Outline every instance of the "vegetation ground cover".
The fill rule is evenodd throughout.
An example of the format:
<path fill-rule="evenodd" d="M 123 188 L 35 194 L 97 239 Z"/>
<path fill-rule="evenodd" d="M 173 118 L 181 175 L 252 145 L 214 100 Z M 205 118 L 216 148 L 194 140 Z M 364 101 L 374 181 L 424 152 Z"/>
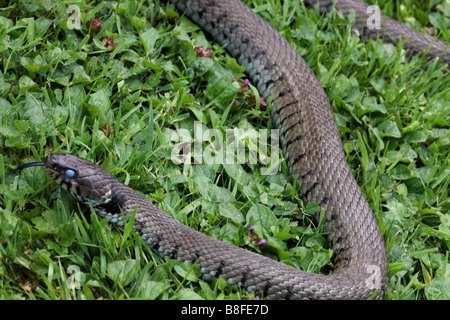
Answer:
<path fill-rule="evenodd" d="M 172 162 L 172 133 L 177 129 L 192 130 L 195 120 L 205 129 L 264 129 L 272 127 L 269 101 L 261 102 L 252 85 L 246 83 L 244 70 L 199 28 L 168 3 L 147 1 L 98 2 L 31 0 L 6 3 L 0 11 L 0 250 L 0 299 L 217 299 L 256 298 L 244 292 L 232 292 L 223 281 L 203 282 L 196 268 L 154 255 L 129 225 L 119 230 L 98 217 L 91 208 L 82 207 L 48 178 L 43 168 L 31 168 L 14 177 L 8 177 L 7 172 L 21 163 L 40 160 L 49 152 L 69 152 L 98 163 L 172 216 L 193 228 L 227 242 L 256 251 L 306 271 L 327 274 L 333 271 L 332 254 L 321 226 L 314 219 L 315 205 L 302 203 L 297 183 L 282 162 L 276 175 L 261 175 L 262 164 L 212 165 L 189 162 L 183 165 Z M 400 45 L 386 45 L 379 41 L 362 42 L 352 31 L 351 16 L 348 21 L 335 12 L 325 16 L 294 1 L 245 1 L 281 33 L 307 61 L 324 87 L 333 107 L 351 168 L 377 218 L 386 241 L 390 272 L 387 299 L 450 299 L 449 263 L 450 223 L 448 191 L 450 178 L 449 157 L 450 78 L 447 67 L 436 61 L 426 62 L 422 56 L 407 57 Z M 394 18 L 420 31 L 437 33 L 443 41 L 449 41 L 450 2 L 431 1 L 418 5 L 413 0 L 396 3 L 379 1 L 380 8 Z M 74 13 L 67 10 L 70 5 L 78 6 L 81 20 L 79 31 L 71 25 Z M 259 239 L 266 239 L 267 245 L 258 246 Z M 71 287 L 70 280 L 76 280 L 77 288 Z"/>

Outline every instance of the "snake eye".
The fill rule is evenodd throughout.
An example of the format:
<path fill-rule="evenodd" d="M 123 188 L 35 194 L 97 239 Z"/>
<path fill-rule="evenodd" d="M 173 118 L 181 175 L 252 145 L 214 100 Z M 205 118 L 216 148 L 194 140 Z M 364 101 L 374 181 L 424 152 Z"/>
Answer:
<path fill-rule="evenodd" d="M 75 175 L 75 171 L 70 169 L 66 169 L 64 173 L 66 177 L 71 178 L 73 178 Z"/>

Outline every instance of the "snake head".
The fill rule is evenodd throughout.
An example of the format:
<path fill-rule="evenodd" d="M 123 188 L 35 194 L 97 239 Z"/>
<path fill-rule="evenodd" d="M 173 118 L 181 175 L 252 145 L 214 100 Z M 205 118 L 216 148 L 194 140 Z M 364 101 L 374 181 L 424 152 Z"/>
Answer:
<path fill-rule="evenodd" d="M 108 202 L 111 194 L 104 187 L 108 185 L 105 180 L 113 177 L 108 172 L 101 167 L 91 162 L 68 153 L 61 154 L 49 154 L 44 160 L 45 169 L 54 180 L 63 186 L 80 201 L 86 203 L 90 200 L 94 205 Z"/>
<path fill-rule="evenodd" d="M 111 180 L 116 180 L 111 174 L 101 167 L 84 159 L 68 153 L 54 153 L 47 156 L 43 162 L 36 162 L 25 164 L 12 171 L 13 173 L 22 169 L 33 166 L 44 166 L 47 172 L 53 179 L 64 187 L 81 202 L 86 203 L 91 202 L 94 206 L 107 204 L 111 199 L 111 191 L 108 187 Z"/>

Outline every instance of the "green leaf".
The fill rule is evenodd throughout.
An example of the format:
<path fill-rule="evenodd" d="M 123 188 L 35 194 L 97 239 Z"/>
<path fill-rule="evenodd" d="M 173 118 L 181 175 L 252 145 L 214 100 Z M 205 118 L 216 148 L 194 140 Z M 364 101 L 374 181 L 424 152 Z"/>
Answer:
<path fill-rule="evenodd" d="M 73 70 L 73 75 L 72 84 L 75 84 L 86 81 L 90 81 L 90 77 L 87 74 L 84 69 L 81 65 L 76 65 Z"/>
<path fill-rule="evenodd" d="M 379 125 L 378 128 L 380 132 L 381 136 L 383 136 L 399 138 L 401 137 L 401 133 L 395 121 L 388 120 Z"/>
<path fill-rule="evenodd" d="M 195 267 L 190 263 L 179 263 L 174 266 L 174 271 L 175 269 L 176 273 L 180 275 L 183 279 L 196 282 L 197 281 L 198 281 L 201 274 L 199 269 Z"/>
<path fill-rule="evenodd" d="M 450 278 L 448 277 L 437 277 L 432 280 L 425 288 L 425 294 L 428 300 L 450 300 Z"/>
<path fill-rule="evenodd" d="M 170 288 L 170 284 L 168 283 L 159 282 L 155 281 L 145 281 L 139 288 L 139 298 L 142 299 L 147 299 L 154 300 L 168 289 Z"/>
<path fill-rule="evenodd" d="M 260 204 L 254 204 L 248 211 L 246 217 L 247 225 L 253 225 L 256 233 L 261 237 L 266 239 L 272 235 L 271 227 L 277 225 L 277 219 L 275 215 L 267 206 Z"/>
<path fill-rule="evenodd" d="M 148 56 L 152 55 L 156 41 L 159 37 L 160 36 L 158 30 L 154 28 L 151 28 L 140 34 L 139 38 L 144 47 L 147 56 Z"/>
<path fill-rule="evenodd" d="M 233 221 L 238 224 L 242 224 L 244 221 L 244 217 L 242 213 L 230 202 L 221 202 L 219 205 L 219 214 L 222 216 L 232 220 Z"/>
<path fill-rule="evenodd" d="M 363 103 L 362 101 L 361 107 L 358 111 L 358 114 L 361 116 L 367 113 L 372 112 L 379 112 L 383 114 L 387 114 L 387 110 L 383 104 L 378 104 L 375 98 L 374 97 L 370 97 L 368 98 L 364 98 Z"/>
<path fill-rule="evenodd" d="M 232 81 L 232 74 L 228 74 L 214 81 L 208 84 L 205 94 L 210 101 L 209 105 L 217 105 L 219 108 L 224 109 L 232 102 L 237 94 L 240 87 L 238 83 Z"/>
<path fill-rule="evenodd" d="M 299 21 L 299 26 L 297 30 L 296 38 L 299 39 L 305 39 L 311 41 L 315 40 L 316 28 L 317 28 L 316 23 L 312 19 L 308 17 L 305 17 Z"/>
<path fill-rule="evenodd" d="M 305 213 L 308 215 L 314 215 L 318 212 L 320 208 L 318 204 L 314 202 L 308 202 L 306 206 Z"/>
<path fill-rule="evenodd" d="M 437 28 L 441 30 L 447 30 L 448 28 L 448 26 L 446 22 L 446 18 L 441 14 L 437 12 L 432 12 L 428 15 L 430 23 Z"/>
<path fill-rule="evenodd" d="M 248 185 L 250 183 L 251 179 L 250 175 L 244 170 L 240 164 L 223 164 L 223 166 L 226 171 L 227 175 L 234 179 L 239 185 L 244 186 Z"/>
<path fill-rule="evenodd" d="M 406 165 L 400 164 L 398 165 L 390 171 L 390 176 L 395 179 L 400 180 L 406 180 L 410 178 L 411 177 L 411 173 L 409 169 Z"/>
<path fill-rule="evenodd" d="M 21 199 L 28 195 L 30 190 L 29 189 L 21 188 L 20 189 L 14 190 L 8 190 L 5 194 L 5 195 L 9 200 L 16 201 Z"/>
<path fill-rule="evenodd" d="M 137 274 L 139 270 L 139 265 L 137 261 L 133 259 L 127 260 L 114 261 L 108 264 L 107 268 L 107 272 L 114 280 L 118 282 L 123 286 L 125 286 L 131 283 Z"/>
<path fill-rule="evenodd" d="M 312 237 L 311 237 L 306 241 L 305 245 L 308 247 L 316 247 L 320 248 L 327 247 L 328 245 L 326 240 L 324 237 L 317 235 Z"/>
<path fill-rule="evenodd" d="M 102 89 L 97 92 L 89 95 L 89 97 L 87 109 L 90 115 L 99 119 L 100 127 L 103 127 L 106 123 L 113 124 L 113 113 L 110 107 L 111 103 L 108 95 L 104 89 Z"/>
<path fill-rule="evenodd" d="M 63 103 L 69 106 L 73 106 L 78 107 L 82 105 L 86 97 L 86 93 L 84 88 L 82 85 L 78 84 L 78 85 L 71 86 L 67 88 L 64 92 L 64 96 Z M 75 111 L 79 110 L 77 109 L 79 108 L 71 108 Z"/>
<path fill-rule="evenodd" d="M 205 57 L 199 57 L 195 59 L 190 62 L 189 67 L 193 71 L 195 76 L 201 76 L 205 74 L 206 72 L 210 71 L 214 64 L 214 63 L 213 59 Z"/>
<path fill-rule="evenodd" d="M 385 79 L 384 79 L 380 77 L 375 77 L 377 78 L 371 78 L 369 82 L 374 88 L 377 92 L 382 93 L 384 89 L 385 91 L 386 86 Z"/>
<path fill-rule="evenodd" d="M 11 137 L 19 137 L 21 134 L 22 133 L 15 128 L 11 126 L 4 125 L 0 125 L 0 133 L 2 136 Z"/>
<path fill-rule="evenodd" d="M 24 93 L 30 89 L 37 86 L 35 82 L 29 77 L 25 75 L 23 75 L 19 80 L 19 86 L 22 93 Z"/>
<path fill-rule="evenodd" d="M 193 178 L 194 186 L 195 190 L 201 194 L 203 198 L 215 202 L 226 202 L 233 201 L 234 198 L 230 191 L 227 189 L 216 185 L 211 183 L 210 179 L 203 175 L 195 175 Z"/>
<path fill-rule="evenodd" d="M 176 298 L 178 300 L 203 300 L 203 298 L 197 293 L 191 290 L 182 290 L 178 295 Z M 222 280 L 224 279 L 219 279 Z"/>

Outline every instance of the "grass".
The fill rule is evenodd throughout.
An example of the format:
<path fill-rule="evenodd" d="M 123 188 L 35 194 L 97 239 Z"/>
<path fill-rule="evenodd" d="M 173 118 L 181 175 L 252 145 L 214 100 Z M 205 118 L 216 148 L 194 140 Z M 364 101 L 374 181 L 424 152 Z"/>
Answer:
<path fill-rule="evenodd" d="M 252 88 L 243 93 L 244 70 L 194 24 L 179 15 L 172 5 L 142 1 L 87 3 L 71 1 L 80 8 L 81 30 L 70 29 L 67 10 L 69 2 L 33 1 L 13 1 L 0 10 L 0 151 L 0 299 L 254 299 L 249 293 L 230 291 L 222 281 L 204 282 L 195 267 L 155 256 L 129 225 L 119 230 L 96 215 L 91 208 L 82 207 L 48 179 L 43 168 L 31 168 L 14 177 L 7 177 L 6 172 L 22 163 L 41 160 L 49 152 L 69 152 L 98 163 L 174 217 L 193 228 L 223 240 L 261 253 L 307 271 L 330 273 L 333 265 L 325 234 L 313 222 L 315 206 L 301 202 L 297 184 L 283 162 L 275 175 L 261 175 L 262 164 L 216 165 L 196 164 L 194 159 L 181 166 L 170 159 L 175 142 L 170 139 L 175 129 L 192 129 L 198 120 L 204 130 L 214 128 L 225 134 L 227 129 L 264 129 L 272 126 L 268 109 L 259 103 Z M 280 31 L 307 61 L 325 88 L 336 116 L 349 163 L 378 220 L 387 245 L 390 272 L 387 299 L 450 299 L 450 281 L 449 148 L 450 79 L 447 68 L 434 61 L 427 63 L 419 56 L 407 58 L 401 48 L 372 41 L 365 44 L 352 35 L 350 24 L 334 13 L 325 17 L 292 1 L 258 1 L 246 2 Z M 404 1 L 401 6 L 380 0 L 380 6 L 395 18 L 420 30 L 440 30 L 442 40 L 449 40 L 449 3 L 433 1 L 418 7 L 414 1 Z M 197 56 L 196 46 L 212 47 L 212 58 Z M 103 22 L 99 32 L 85 23 L 95 16 Z M 268 241 L 266 246 L 255 245 L 260 237 Z M 254 226 L 255 232 L 249 235 L 249 224 Z M 233 76 L 240 80 L 230 85 Z"/>

